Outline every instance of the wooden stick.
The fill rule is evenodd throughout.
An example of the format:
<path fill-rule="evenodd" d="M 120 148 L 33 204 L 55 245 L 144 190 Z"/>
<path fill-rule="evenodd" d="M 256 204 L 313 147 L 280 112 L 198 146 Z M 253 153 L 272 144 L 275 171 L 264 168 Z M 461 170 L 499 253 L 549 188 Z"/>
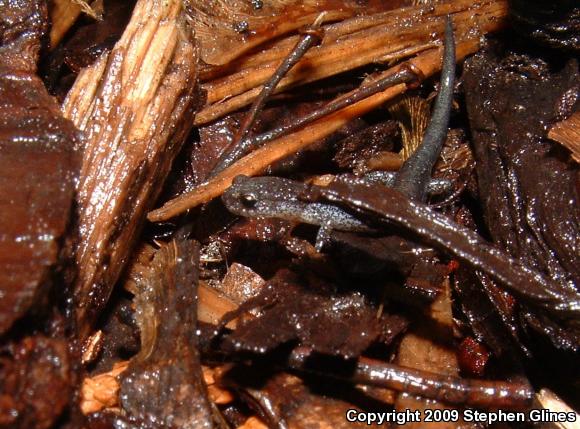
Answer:
<path fill-rule="evenodd" d="M 345 376 L 321 371 L 309 366 L 308 362 L 311 352 L 307 347 L 297 347 L 292 352 L 288 361 L 289 366 L 295 369 L 362 384 L 383 387 L 412 395 L 416 395 L 450 404 L 463 405 L 488 408 L 527 409 L 531 404 L 534 393 L 533 388 L 526 383 L 484 380 L 474 379 L 466 379 L 456 376 L 436 374 L 432 372 L 409 368 L 373 359 L 363 357 L 359 358 L 352 374 Z"/>
<path fill-rule="evenodd" d="M 261 89 L 260 93 L 253 103 L 242 125 L 238 131 L 234 140 L 234 146 L 244 139 L 255 121 L 259 113 L 262 109 L 280 81 L 289 71 L 305 54 L 314 44 L 319 42 L 323 34 L 319 29 L 321 19 L 325 16 L 323 12 L 300 39 L 294 48 L 278 67 L 274 73 Z"/>

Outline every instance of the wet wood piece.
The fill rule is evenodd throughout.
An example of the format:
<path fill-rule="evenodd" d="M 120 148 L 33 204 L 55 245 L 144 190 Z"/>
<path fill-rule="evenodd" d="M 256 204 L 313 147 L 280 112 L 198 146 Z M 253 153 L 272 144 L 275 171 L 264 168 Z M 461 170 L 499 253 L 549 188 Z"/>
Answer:
<path fill-rule="evenodd" d="M 119 377 L 128 368 L 128 361 L 122 361 L 116 363 L 111 371 L 94 376 L 85 378 L 82 385 L 80 407 L 83 414 L 88 415 L 102 410 L 108 408 L 118 407 L 119 403 L 118 396 L 120 388 Z"/>
<path fill-rule="evenodd" d="M 233 263 L 224 277 L 219 283 L 200 280 L 198 288 L 197 316 L 199 321 L 212 324 L 217 326 L 224 314 L 235 310 L 246 300 L 258 294 L 260 290 L 264 285 L 264 280 L 249 268 L 237 263 Z M 154 268 L 152 261 L 157 251 L 153 246 L 147 244 L 139 246 L 136 250 L 131 263 L 128 267 L 126 276 L 124 277 L 123 288 L 136 296 L 139 292 L 140 284 L 147 281 L 155 275 Z M 236 321 L 228 322 L 227 328 L 236 328 Z"/>
<path fill-rule="evenodd" d="M 536 426 L 542 429 L 574 429 L 576 422 L 580 421 L 580 414 L 549 389 L 542 389 L 536 396 L 534 402 L 534 408 L 537 408 L 554 412 L 571 413 L 568 415 L 574 415 L 575 419 L 574 421 L 562 422 L 547 422 L 537 423 Z"/>
<path fill-rule="evenodd" d="M 268 429 L 268 427 L 263 421 L 256 417 L 250 417 L 241 425 L 236 428 L 239 429 Z"/>
<path fill-rule="evenodd" d="M 238 304 L 219 293 L 210 286 L 201 282 L 198 291 L 198 319 L 202 322 L 212 324 L 217 326 L 224 315 L 238 308 Z M 225 326 L 231 329 L 235 329 L 237 325 L 235 319 Z"/>
<path fill-rule="evenodd" d="M 549 138 L 561 144 L 571 151 L 572 156 L 577 163 L 580 163 L 580 110 L 568 118 L 553 125 L 548 134 Z"/>
<path fill-rule="evenodd" d="M 275 140 L 244 157 L 199 187 L 168 202 L 160 208 L 148 213 L 148 220 L 156 222 L 166 220 L 200 204 L 207 202 L 223 193 L 231 184 L 234 178 L 239 175 L 255 176 L 261 173 L 271 164 L 303 149 L 329 135 L 353 119 L 362 115 L 374 109 L 383 103 L 405 92 L 408 87 L 404 84 L 399 84 L 336 112 L 327 117 L 322 118 L 302 130 Z M 421 76 L 429 77 L 440 70 L 440 60 L 441 56 L 439 50 L 432 50 L 421 54 L 413 59 L 391 69 L 380 76 L 381 78 L 396 73 L 405 68 L 420 72 Z M 479 46 L 479 40 L 471 40 L 457 44 L 457 59 L 461 60 L 467 55 L 476 51 Z"/>
<path fill-rule="evenodd" d="M 482 201 L 484 220 L 493 242 L 511 256 L 550 279 L 561 290 L 560 294 L 575 303 L 580 279 L 580 268 L 577 262 L 580 249 L 580 218 L 577 167 L 559 153 L 559 147 L 547 138 L 546 125 L 577 105 L 580 78 L 577 62 L 571 62 L 557 71 L 552 71 L 544 60 L 525 55 L 512 54 L 499 59 L 491 50 L 477 55 L 466 64 L 465 78 L 466 98 L 470 124 L 473 130 L 473 143 L 479 193 L 486 196 Z M 555 348 L 577 350 L 580 334 L 573 323 L 558 327 L 536 315 L 526 315 L 527 324 L 551 342 Z"/>
<path fill-rule="evenodd" d="M 519 298 L 532 305 L 545 310 L 557 317 L 576 318 L 580 312 L 580 296 L 513 258 L 489 244 L 473 231 L 456 224 L 445 216 L 418 202 L 411 202 L 395 190 L 377 185 L 373 186 L 342 182 L 332 184 L 325 188 L 313 186 L 303 197 L 310 201 L 325 200 L 348 206 L 355 210 L 368 215 L 371 222 L 380 223 L 401 229 L 422 242 L 450 255 L 478 270 L 482 270 Z"/>
<path fill-rule="evenodd" d="M 460 267 L 455 274 L 454 278 L 455 282 L 454 289 L 457 295 L 460 308 L 477 339 L 484 342 L 496 356 L 511 364 L 520 359 L 520 355 L 531 357 L 531 351 L 523 344 L 519 328 L 513 314 L 510 314 L 498 305 L 493 295 L 490 291 L 497 288 L 491 279 L 483 273 L 474 272 L 465 267 Z"/>
<path fill-rule="evenodd" d="M 451 303 L 451 293 L 449 279 L 444 279 L 442 291 L 431 305 L 427 312 L 428 319 L 420 317 L 411 324 L 410 332 L 406 334 L 401 341 L 396 359 L 397 364 L 406 367 L 452 376 L 459 376 L 459 367 L 453 344 L 453 319 Z M 398 410 L 413 409 L 420 409 L 424 415 L 424 409 L 449 409 L 447 405 L 414 397 L 405 393 L 400 393 L 394 405 Z M 455 428 L 458 424 L 454 422 L 422 422 L 418 423 L 410 422 L 406 426 L 413 428 L 423 427 L 428 428 Z M 469 427 L 465 422 L 462 427 Z"/>
<path fill-rule="evenodd" d="M 513 28 L 528 41 L 553 48 L 576 55 L 580 52 L 580 39 L 578 35 L 580 31 L 580 7 L 576 0 L 558 0 L 550 2 L 545 2 L 541 0 L 512 0 L 510 4 L 510 12 Z"/>
<path fill-rule="evenodd" d="M 249 267 L 237 263 L 233 263 L 228 267 L 228 271 L 219 284 L 215 286 L 219 293 L 231 300 L 237 304 L 241 304 L 245 301 L 258 295 L 265 284 L 265 280 L 256 273 Z"/>
<path fill-rule="evenodd" d="M 344 417 L 349 409 L 362 409 L 352 405 L 358 395 L 359 402 L 368 401 L 370 406 L 378 406 L 377 402 L 371 401 L 358 391 L 346 388 L 346 385 L 333 384 L 332 389 L 326 389 L 314 380 L 310 383 L 290 374 L 284 373 L 272 374 L 262 386 L 248 386 L 250 378 L 261 380 L 265 374 L 256 368 L 241 367 L 226 374 L 222 382 L 244 393 L 244 397 L 250 400 L 249 405 L 257 411 L 264 421 L 269 422 L 269 427 L 283 429 L 334 428 L 338 429 L 359 428 L 366 427 L 364 423 L 351 423 Z"/>
<path fill-rule="evenodd" d="M 132 18 L 121 39 L 110 53 L 101 57 L 94 65 L 82 71 L 64 103 L 63 111 L 87 136 L 78 190 L 79 196 L 79 247 L 77 251 L 77 265 L 79 269 L 75 290 L 75 298 L 78 307 L 77 316 L 81 337 L 86 338 L 97 316 L 108 300 L 112 288 L 124 266 L 143 223 L 145 214 L 160 192 L 162 184 L 190 128 L 187 118 L 192 115 L 196 98 L 197 57 L 192 35 L 187 23 L 181 1 L 141 0 L 135 7 Z"/>
<path fill-rule="evenodd" d="M 7 0 L 0 3 L 0 57 L 2 61 L 2 69 L 7 68 L 16 71 L 24 71 L 32 73 L 36 72 L 41 46 L 41 41 L 48 29 L 47 9 L 46 2 L 35 0 Z"/>
<path fill-rule="evenodd" d="M 330 287 L 319 280 L 307 286 L 302 286 L 296 273 L 284 269 L 277 272 L 262 290 L 258 296 L 247 301 L 235 311 L 225 315 L 221 322 L 221 326 L 251 309 L 260 309 L 261 313 L 258 317 L 239 321 L 236 330 L 224 337 L 220 347 L 227 352 L 242 351 L 264 354 L 283 344 L 296 340 L 318 352 L 330 355 L 338 355 L 345 358 L 353 358 L 358 356 L 373 342 L 382 340 L 385 344 L 389 343 L 406 328 L 406 319 L 396 314 L 384 314 L 379 318 L 375 307 L 361 294 L 356 292 L 335 294 Z"/>
<path fill-rule="evenodd" d="M 67 350 L 69 346 L 64 339 L 50 338 L 39 335 L 31 337 L 27 337 L 15 343 L 4 344 L 0 350 L 0 392 L 2 392 L 0 403 L 0 427 L 8 429 L 47 429 L 53 427 L 64 412 L 73 397 L 73 382 L 72 369 L 74 365 Z"/>
<path fill-rule="evenodd" d="M 83 413 L 90 416 L 102 410 L 116 412 L 119 410 L 120 402 L 119 394 L 121 386 L 121 380 L 123 373 L 128 369 L 129 361 L 119 361 L 114 364 L 112 370 L 89 377 L 84 378 L 82 385 L 80 407 Z M 232 394 L 227 390 L 217 385 L 216 377 L 226 369 L 219 367 L 213 368 L 202 366 L 203 379 L 208 389 L 208 396 L 211 401 L 218 405 L 230 403 L 234 400 Z"/>
<path fill-rule="evenodd" d="M 494 242 L 511 255 L 551 277 L 569 291 L 576 291 L 580 280 L 580 268 L 577 263 L 580 246 L 580 215 L 577 170 L 564 159 L 553 154 L 556 145 L 546 138 L 546 124 L 554 121 L 558 114 L 557 106 L 571 90 L 579 91 L 580 79 L 577 63 L 571 63 L 556 73 L 551 73 L 543 60 L 515 54 L 501 59 L 490 52 L 478 54 L 467 63 L 465 76 L 467 105 L 471 127 L 474 131 L 473 142 L 479 193 L 486 196 L 482 204 L 486 225 Z M 522 106 L 514 110 L 513 105 Z M 527 70 L 535 70 L 530 75 Z"/>
<path fill-rule="evenodd" d="M 391 0 L 379 3 L 375 0 L 362 6 L 354 0 L 299 0 L 241 1 L 214 0 L 204 1 L 187 0 L 186 7 L 191 11 L 192 23 L 201 47 L 201 59 L 207 64 L 228 67 L 238 58 L 242 58 L 261 45 L 273 39 L 282 38 L 289 33 L 312 24 L 321 11 L 327 11 L 321 22 L 330 22 L 343 19 L 368 10 L 375 12 L 387 8 L 395 8 L 406 2 L 398 0 Z"/>
<path fill-rule="evenodd" d="M 74 184 L 78 170 L 78 133 L 71 122 L 63 118 L 56 102 L 47 92 L 41 80 L 34 74 L 40 48 L 40 40 L 47 28 L 46 11 L 41 1 L 27 1 L 22 3 L 4 2 L 0 7 L 0 239 L 0 334 L 4 333 L 37 302 L 47 297 L 66 252 L 61 253 L 61 245 L 68 226 L 73 199 Z"/>
<path fill-rule="evenodd" d="M 217 326 L 224 315 L 235 310 L 246 301 L 258 295 L 265 285 L 265 281 L 257 274 L 248 267 L 238 263 L 234 263 L 229 266 L 227 273 L 220 282 L 212 282 L 211 285 L 200 281 L 198 297 L 198 317 L 200 321 L 216 325 Z M 227 328 L 235 329 L 237 325 L 237 320 L 233 320 L 226 325 Z M 249 312 L 246 316 L 251 317 L 257 315 L 257 312 Z"/>
<path fill-rule="evenodd" d="M 78 133 L 71 122 L 63 118 L 58 105 L 35 74 L 42 40 L 48 28 L 46 2 L 38 0 L 0 2 L 0 329 L 3 342 L 0 348 L 0 427 L 18 429 L 44 429 L 55 426 L 64 414 L 75 415 L 68 408 L 73 399 L 76 373 L 70 350 L 74 348 L 64 337 L 63 320 L 54 301 L 65 296 L 67 286 L 61 271 L 70 256 L 70 248 L 65 236 L 68 228 L 78 167 Z M 24 316 L 34 314 L 34 323 L 18 321 Z M 59 392 L 52 396 L 46 392 Z"/>
<path fill-rule="evenodd" d="M 139 291 L 135 300 L 137 320 L 141 331 L 141 350 L 130 362 L 128 368 L 122 375 L 120 395 L 121 406 L 128 415 L 128 419 L 143 428 L 174 427 L 195 429 L 216 427 L 203 378 L 196 336 L 197 318 L 197 296 L 199 253 L 199 243 L 188 240 L 176 239 L 157 250 L 152 262 L 153 275 L 138 285 Z"/>
<path fill-rule="evenodd" d="M 452 277 L 456 308 L 462 313 L 474 336 L 477 341 L 486 345 L 496 359 L 501 359 L 505 368 L 513 368 L 515 372 L 521 372 L 521 356 L 532 357 L 531 351 L 524 345 L 519 324 L 514 311 L 515 301 L 509 293 L 499 288 L 489 276 L 480 271 L 474 271 L 464 264 L 459 264 Z M 477 230 L 476 224 L 472 214 L 467 208 L 462 208 L 453 216 L 456 222 L 473 230 Z"/>

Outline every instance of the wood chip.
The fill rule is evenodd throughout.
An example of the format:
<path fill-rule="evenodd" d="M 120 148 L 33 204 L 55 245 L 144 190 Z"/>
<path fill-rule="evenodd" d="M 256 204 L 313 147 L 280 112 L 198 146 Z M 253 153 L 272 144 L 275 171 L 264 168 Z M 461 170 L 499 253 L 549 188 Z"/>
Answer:
<path fill-rule="evenodd" d="M 118 407 L 119 403 L 119 397 L 118 397 L 120 386 L 119 376 L 127 369 L 130 361 L 122 361 L 114 364 L 113 370 L 92 377 L 88 377 L 83 380 L 81 391 L 81 400 L 80 407 L 82 412 L 86 415 L 107 409 Z M 204 366 L 202 369 L 204 381 L 208 387 L 209 396 L 212 401 L 219 405 L 230 403 L 234 398 L 230 391 L 222 388 L 216 384 L 216 374 L 221 370 L 219 369 Z"/>
<path fill-rule="evenodd" d="M 202 322 L 218 325 L 223 315 L 238 308 L 238 305 L 203 282 L 201 280 L 198 292 L 198 319 Z M 236 320 L 233 320 L 225 326 L 231 329 L 236 329 Z"/>
<path fill-rule="evenodd" d="M 239 425 L 237 429 L 268 429 L 268 427 L 262 420 L 257 417 L 249 417 L 240 427 Z"/>
<path fill-rule="evenodd" d="M 568 118 L 553 125 L 548 134 L 548 137 L 553 140 L 558 142 L 571 151 L 572 157 L 576 162 L 580 163 L 580 111 L 578 111 Z"/>
<path fill-rule="evenodd" d="M 52 0 L 51 18 L 52 24 L 50 34 L 50 47 L 53 48 L 57 46 L 64 36 L 77 20 L 82 12 L 95 19 L 100 19 L 99 8 L 102 8 L 102 0 L 97 0 L 88 2 L 81 0 Z"/>
<path fill-rule="evenodd" d="M 190 129 L 194 106 L 197 69 L 197 53 L 181 0 L 140 0 L 135 7 L 132 17 L 122 37 L 112 50 L 80 73 L 63 106 L 64 115 L 86 134 L 86 142 L 78 190 L 78 221 L 80 237 L 77 252 L 78 277 L 75 288 L 78 324 L 81 338 L 86 338 L 101 309 L 106 304 L 113 286 L 124 267 L 143 224 L 145 214 L 156 199 L 175 157 Z"/>
<path fill-rule="evenodd" d="M 449 281 L 447 278 L 443 283 L 443 291 L 431 305 L 429 311 L 434 323 L 429 324 L 424 320 L 419 320 L 416 328 L 403 337 L 397 357 L 397 363 L 403 366 L 453 376 L 459 376 L 459 367 L 453 344 L 453 320 L 451 304 L 451 294 Z M 426 409 L 452 409 L 454 408 L 438 402 L 418 398 L 402 393 L 397 396 L 395 407 L 401 411 L 406 409 L 421 410 L 423 417 Z M 427 422 L 423 421 L 419 423 L 409 422 L 407 426 L 413 428 L 450 429 L 458 427 L 456 422 Z M 467 428 L 472 427 L 467 423 L 463 423 L 463 427 Z M 432 325 L 436 325 L 440 329 L 434 329 Z"/>
<path fill-rule="evenodd" d="M 84 379 L 81 388 L 81 400 L 80 407 L 82 412 L 86 415 L 100 411 L 106 408 L 110 408 L 118 406 L 119 402 L 118 393 L 120 388 L 118 376 L 127 369 L 129 361 L 122 361 L 114 364 L 113 369 L 108 372 Z"/>

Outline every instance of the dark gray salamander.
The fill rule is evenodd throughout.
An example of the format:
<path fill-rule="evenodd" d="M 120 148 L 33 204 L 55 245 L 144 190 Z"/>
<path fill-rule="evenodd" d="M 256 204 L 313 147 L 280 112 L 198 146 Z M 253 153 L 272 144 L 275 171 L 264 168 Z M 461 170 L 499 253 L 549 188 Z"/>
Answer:
<path fill-rule="evenodd" d="M 230 212 L 245 217 L 274 217 L 321 226 L 317 239 L 316 247 L 320 250 L 329 237 L 330 230 L 365 232 L 372 232 L 373 230 L 347 212 L 331 204 L 313 203 L 306 203 L 299 200 L 298 196 L 306 189 L 306 185 L 300 182 L 277 177 L 260 177 L 250 178 L 238 175 L 230 188 L 222 195 L 222 200 Z M 446 188 L 446 184 L 440 180 L 431 180 L 431 171 L 439 155 L 446 136 L 453 95 L 455 60 L 455 45 L 451 21 L 447 17 L 440 90 L 435 103 L 433 114 L 424 136 L 422 144 L 403 165 L 399 173 L 371 172 L 368 177 L 353 180 L 366 180 L 373 183 L 379 182 L 399 190 L 410 199 L 423 201 L 430 192 L 437 193 Z"/>
<path fill-rule="evenodd" d="M 222 200 L 229 211 L 237 215 L 247 217 L 273 217 L 320 226 L 316 244 L 317 249 L 320 250 L 328 239 L 330 230 L 368 232 L 373 231 L 363 223 L 345 211 L 334 205 L 319 203 L 307 203 L 299 201 L 298 196 L 307 189 L 307 185 L 300 182 L 282 178 L 269 176 L 251 178 L 244 176 L 239 176 L 234 179 L 233 185 L 222 195 Z"/>

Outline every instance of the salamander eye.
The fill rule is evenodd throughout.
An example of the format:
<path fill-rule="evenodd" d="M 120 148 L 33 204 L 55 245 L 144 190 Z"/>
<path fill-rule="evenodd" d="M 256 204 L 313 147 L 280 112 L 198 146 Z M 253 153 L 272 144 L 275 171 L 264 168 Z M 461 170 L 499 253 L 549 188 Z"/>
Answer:
<path fill-rule="evenodd" d="M 247 207 L 254 207 L 257 202 L 257 197 L 255 194 L 251 193 L 244 193 L 240 195 L 240 199 L 243 205 Z"/>

